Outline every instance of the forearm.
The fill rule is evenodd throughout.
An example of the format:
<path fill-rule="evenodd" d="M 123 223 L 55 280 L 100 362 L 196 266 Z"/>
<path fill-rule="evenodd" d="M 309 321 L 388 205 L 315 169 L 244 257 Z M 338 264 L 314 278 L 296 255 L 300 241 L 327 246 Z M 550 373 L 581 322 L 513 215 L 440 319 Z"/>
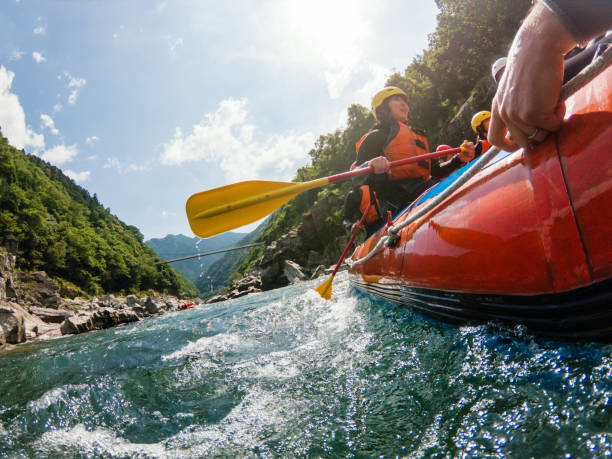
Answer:
<path fill-rule="evenodd" d="M 571 35 L 576 43 L 583 43 L 612 28 L 612 2 L 609 0 L 541 0 L 541 3 L 545 5 L 549 10 L 553 12 L 557 19 Z"/>

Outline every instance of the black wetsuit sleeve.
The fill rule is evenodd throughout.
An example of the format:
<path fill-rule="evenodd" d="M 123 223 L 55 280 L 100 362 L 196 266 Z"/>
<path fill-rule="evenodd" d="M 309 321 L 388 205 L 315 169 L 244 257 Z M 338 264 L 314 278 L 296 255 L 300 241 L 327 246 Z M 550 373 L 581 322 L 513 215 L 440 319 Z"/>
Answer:
<path fill-rule="evenodd" d="M 384 129 L 373 129 L 362 142 L 358 151 L 356 161 L 357 167 L 365 167 L 366 162 L 376 157 L 384 156 L 383 148 L 384 148 L 388 135 L 388 131 Z M 353 181 L 354 185 L 358 186 L 363 184 L 367 184 L 377 191 L 381 190 L 387 184 L 387 174 L 371 174 L 367 176 L 356 177 Z"/>
<path fill-rule="evenodd" d="M 377 128 L 368 134 L 361 144 L 357 154 L 356 165 L 359 167 L 369 160 L 379 156 L 384 156 L 383 149 L 386 141 L 387 133 Z"/>
<path fill-rule="evenodd" d="M 360 207 L 362 196 L 362 190 L 359 188 L 353 188 L 347 195 L 345 199 L 344 207 L 343 212 L 343 224 L 347 230 L 350 230 L 351 226 L 358 221 L 361 217 Z"/>
<path fill-rule="evenodd" d="M 575 40 L 579 43 L 585 42 L 612 28 L 612 0 L 541 0 L 557 17 L 566 29 L 571 33 Z"/>
<path fill-rule="evenodd" d="M 456 154 L 448 161 L 444 162 L 432 161 L 431 166 L 431 173 L 432 177 L 437 178 L 443 178 L 447 176 L 464 165 L 465 163 L 462 162 Z"/>

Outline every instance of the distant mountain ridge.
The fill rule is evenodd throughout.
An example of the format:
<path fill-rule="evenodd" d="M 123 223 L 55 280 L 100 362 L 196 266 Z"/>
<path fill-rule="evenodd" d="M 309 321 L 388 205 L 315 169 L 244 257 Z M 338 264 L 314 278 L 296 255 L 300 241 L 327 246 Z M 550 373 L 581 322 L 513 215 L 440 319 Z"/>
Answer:
<path fill-rule="evenodd" d="M 244 233 L 229 232 L 207 239 L 202 239 L 198 237 L 189 237 L 181 234 L 175 235 L 168 235 L 162 238 L 153 238 L 145 241 L 145 244 L 155 251 L 158 256 L 165 260 L 170 260 L 187 256 L 234 247 L 239 241 L 245 237 Z M 223 253 L 190 259 L 171 263 L 172 267 L 180 272 L 188 279 L 196 285 L 201 274 L 212 264 L 217 260 L 223 257 Z"/>

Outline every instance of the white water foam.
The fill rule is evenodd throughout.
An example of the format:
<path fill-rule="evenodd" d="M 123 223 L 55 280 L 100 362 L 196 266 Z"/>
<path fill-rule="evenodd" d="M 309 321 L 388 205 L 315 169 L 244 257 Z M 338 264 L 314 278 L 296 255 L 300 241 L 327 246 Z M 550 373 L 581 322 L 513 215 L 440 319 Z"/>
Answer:
<path fill-rule="evenodd" d="M 179 359 L 191 355 L 197 355 L 203 353 L 209 353 L 213 355 L 217 355 L 224 352 L 241 350 L 253 347 L 257 344 L 255 340 L 245 338 L 236 334 L 225 333 L 221 333 L 210 337 L 203 337 L 194 342 L 190 342 L 185 346 L 170 354 L 162 356 L 162 360 L 166 360 Z"/>
<path fill-rule="evenodd" d="M 73 398 L 68 392 L 69 390 L 73 390 L 79 393 L 83 393 L 88 390 L 88 386 L 84 384 L 79 385 L 69 385 L 62 387 L 57 387 L 45 392 L 42 396 L 35 400 L 30 401 L 28 404 L 28 409 L 33 412 L 48 409 L 50 406 L 59 402 L 64 402 L 69 403 Z"/>
<path fill-rule="evenodd" d="M 111 430 L 99 428 L 90 431 L 81 423 L 69 429 L 62 429 L 45 432 L 34 444 L 35 449 L 42 455 L 50 455 L 54 453 L 61 453 L 68 456 L 75 454 L 86 456 L 123 457 L 127 456 L 154 457 L 167 457 L 165 449 L 161 444 L 144 444 L 132 443 L 119 437 Z"/>

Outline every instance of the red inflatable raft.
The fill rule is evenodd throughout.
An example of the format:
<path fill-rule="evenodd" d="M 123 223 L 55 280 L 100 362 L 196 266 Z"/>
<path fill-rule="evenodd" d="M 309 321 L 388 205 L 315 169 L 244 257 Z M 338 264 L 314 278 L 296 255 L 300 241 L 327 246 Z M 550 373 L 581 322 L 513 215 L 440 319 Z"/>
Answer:
<path fill-rule="evenodd" d="M 494 322 L 508 325 L 525 324 L 531 332 L 557 337 L 597 339 L 612 337 L 612 66 L 566 100 L 567 114 L 563 129 L 532 151 L 500 152 L 466 182 L 426 213 L 399 231 L 394 246 L 382 246 L 370 254 L 387 231 L 383 228 L 357 248 L 349 261 L 350 282 L 355 287 L 440 320 L 457 323 Z M 469 164 L 434 187 L 414 205 L 394 220 L 396 226 L 427 206 L 435 197 L 469 170 Z"/>

